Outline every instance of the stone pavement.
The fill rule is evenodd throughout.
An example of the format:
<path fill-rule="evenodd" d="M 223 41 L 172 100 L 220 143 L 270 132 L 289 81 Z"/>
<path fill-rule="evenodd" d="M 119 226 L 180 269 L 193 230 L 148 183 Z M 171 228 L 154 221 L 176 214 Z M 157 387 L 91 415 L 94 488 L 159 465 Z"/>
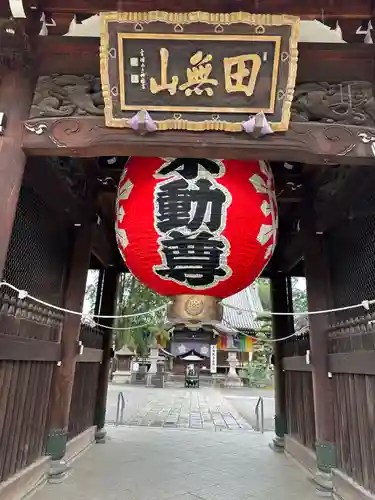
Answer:
<path fill-rule="evenodd" d="M 315 490 L 297 467 L 282 454 L 277 454 L 270 450 L 268 443 L 273 434 L 259 434 L 253 431 L 235 430 L 216 432 L 201 430 L 166 429 L 142 427 L 119 427 L 109 426 L 109 441 L 103 445 L 94 445 L 73 463 L 72 473 L 62 484 L 46 485 L 33 495 L 32 500 L 246 500 L 316 500 Z"/>
<path fill-rule="evenodd" d="M 114 423 L 116 416 L 116 408 L 118 393 L 122 391 L 125 401 L 123 424 L 130 426 L 166 427 L 172 428 L 212 429 L 211 430 L 237 429 L 250 430 L 252 427 L 230 402 L 220 391 L 213 388 L 187 389 L 178 386 L 159 389 L 127 385 L 127 386 L 110 385 L 108 395 L 107 422 Z"/>
<path fill-rule="evenodd" d="M 259 397 L 263 396 L 264 414 L 264 427 L 265 431 L 274 431 L 275 402 L 274 397 L 274 391 L 266 389 L 244 388 L 239 389 L 226 389 L 221 391 L 223 396 L 247 422 L 249 424 L 254 428 L 256 424 L 255 408 Z"/>

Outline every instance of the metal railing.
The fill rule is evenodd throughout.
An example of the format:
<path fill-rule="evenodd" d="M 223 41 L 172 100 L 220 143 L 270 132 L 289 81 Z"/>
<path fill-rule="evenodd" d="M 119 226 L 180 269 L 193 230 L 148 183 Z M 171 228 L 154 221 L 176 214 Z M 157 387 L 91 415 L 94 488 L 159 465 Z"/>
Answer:
<path fill-rule="evenodd" d="M 118 395 L 117 404 L 116 415 L 116 419 L 115 424 L 116 426 L 122 424 L 123 424 L 123 418 L 125 405 L 125 401 L 124 396 L 122 392 L 119 392 Z"/>
<path fill-rule="evenodd" d="M 263 397 L 259 397 L 255 409 L 256 423 L 255 430 L 264 433 L 264 402 Z"/>

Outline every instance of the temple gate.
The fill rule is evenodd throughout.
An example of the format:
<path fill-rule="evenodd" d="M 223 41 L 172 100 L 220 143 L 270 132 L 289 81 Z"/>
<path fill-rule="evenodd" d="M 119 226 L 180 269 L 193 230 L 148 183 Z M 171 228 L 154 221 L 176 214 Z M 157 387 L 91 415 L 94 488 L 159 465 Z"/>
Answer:
<path fill-rule="evenodd" d="M 296 68 L 293 102 L 286 72 L 280 101 L 290 101 L 290 119 L 282 120 L 282 107 L 274 113 L 275 133 L 264 133 L 271 121 L 260 116 L 245 126 L 231 116 L 230 125 L 222 125 L 219 111 L 196 118 L 193 110 L 187 110 L 189 126 L 181 125 L 181 111 L 162 109 L 166 115 L 150 123 L 147 113 L 139 114 L 132 129 L 110 126 L 109 120 L 132 120 L 137 109 L 128 109 L 117 117 L 118 101 L 109 102 L 108 91 L 116 75 L 109 70 L 108 86 L 101 92 L 99 37 L 62 36 L 69 31 L 72 20 L 78 25 L 96 13 L 118 8 L 113 1 L 95 0 L 90 6 L 77 0 L 44 0 L 37 5 L 26 0 L 16 8 L 14 0 L 0 7 L 0 251 L 0 271 L 5 281 L 45 302 L 76 311 L 82 308 L 88 269 L 99 269 L 101 273 L 95 312 L 105 315 L 114 314 L 118 274 L 127 270 L 117 251 L 114 227 L 114 203 L 121 172 L 128 157 L 254 159 L 267 161 L 273 170 L 280 218 L 278 247 L 262 275 L 271 279 L 273 312 L 291 312 L 290 277 L 306 276 L 309 311 L 332 309 L 364 302 L 359 308 L 321 315 L 310 315 L 309 333 L 275 344 L 276 424 L 275 451 L 287 451 L 305 465 L 322 491 L 335 492 L 344 498 L 368 498 L 375 493 L 375 447 L 373 438 L 375 381 L 374 308 L 365 301 L 375 299 L 374 278 L 375 171 L 375 104 L 373 93 L 375 54 L 371 43 L 363 43 L 364 32 L 370 42 L 373 7 L 369 0 L 332 2 L 284 2 L 282 14 L 274 0 L 252 5 L 252 14 L 296 15 L 305 20 L 320 19 L 334 29 L 337 21 L 344 43 L 298 43 L 299 56 L 285 51 L 283 58 L 293 58 Z M 16 473 L 52 463 L 51 476 L 56 479 L 65 473 L 66 463 L 75 448 L 94 440 L 104 441 L 105 404 L 112 344 L 110 330 L 82 324 L 78 315 L 60 313 L 4 285 L 0 289 L 0 486 L 8 495 Z M 274 316 L 274 338 L 283 338 L 294 332 L 288 316 Z M 204 9 L 217 14 L 216 33 L 220 35 L 228 8 L 219 0 L 207 4 Z M 134 13 L 135 25 L 144 29 L 137 2 L 124 0 L 121 9 Z M 153 0 L 151 10 L 169 10 L 164 0 Z M 270 70 L 262 76 L 268 86 L 272 80 Z M 250 9 L 246 2 L 239 0 L 236 9 Z M 199 2 L 192 0 L 188 8 L 199 10 Z M 155 131 L 155 122 L 171 122 Z M 266 107 L 260 96 L 259 110 Z M 264 32 L 255 28 L 254 38 Z M 165 109 L 168 96 L 160 100 Z M 176 11 L 186 10 L 177 4 Z"/>

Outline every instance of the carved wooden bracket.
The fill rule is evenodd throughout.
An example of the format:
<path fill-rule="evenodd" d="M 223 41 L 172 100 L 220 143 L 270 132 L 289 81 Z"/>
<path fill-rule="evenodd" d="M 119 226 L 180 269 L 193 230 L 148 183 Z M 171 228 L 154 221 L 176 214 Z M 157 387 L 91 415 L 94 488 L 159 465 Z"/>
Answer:
<path fill-rule="evenodd" d="M 84 117 L 31 119 L 24 122 L 23 148 L 27 155 L 77 156 L 93 157 L 98 156 L 164 156 L 179 157 L 183 156 L 240 159 L 258 158 L 267 160 L 292 161 L 320 164 L 352 164 L 373 165 L 375 157 L 372 145 L 375 140 L 375 128 L 338 124 L 292 122 L 288 131 L 284 133 L 277 133 L 256 139 L 244 133 L 233 134 L 212 132 L 196 133 L 173 131 L 151 133 L 143 137 L 128 129 L 107 128 L 102 117 Z"/>

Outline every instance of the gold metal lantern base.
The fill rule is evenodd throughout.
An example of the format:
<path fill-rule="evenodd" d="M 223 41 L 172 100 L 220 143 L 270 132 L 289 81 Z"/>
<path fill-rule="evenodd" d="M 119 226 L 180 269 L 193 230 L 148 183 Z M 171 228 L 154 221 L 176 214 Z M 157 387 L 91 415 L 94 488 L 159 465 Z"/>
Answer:
<path fill-rule="evenodd" d="M 195 323 L 203 323 L 209 321 L 222 321 L 223 310 L 218 298 L 204 295 L 198 295 L 180 294 L 182 295 L 177 295 L 172 298 L 172 304 L 169 305 L 168 310 L 168 320 L 192 324 Z"/>

